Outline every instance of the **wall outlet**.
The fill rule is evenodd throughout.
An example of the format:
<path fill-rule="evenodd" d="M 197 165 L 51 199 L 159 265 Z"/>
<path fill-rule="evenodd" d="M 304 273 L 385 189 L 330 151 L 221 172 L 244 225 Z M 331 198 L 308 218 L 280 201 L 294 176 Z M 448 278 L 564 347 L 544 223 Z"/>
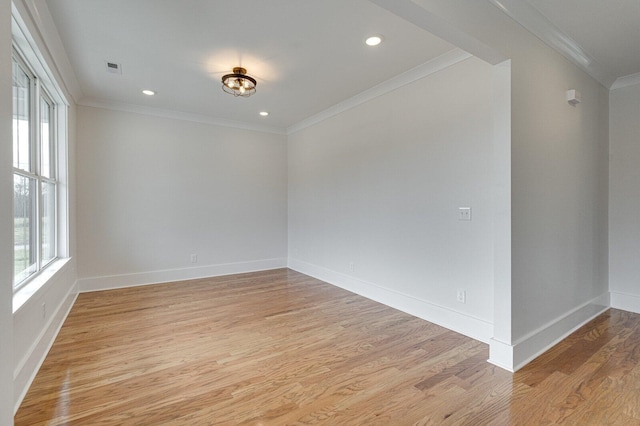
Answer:
<path fill-rule="evenodd" d="M 352 260 L 350 263 L 349 261 L 349 270 L 350 272 L 354 272 L 355 270 L 355 264 Z"/>
<path fill-rule="evenodd" d="M 457 290 L 456 297 L 458 302 L 462 303 L 466 303 L 466 291 L 464 290 Z"/>
<path fill-rule="evenodd" d="M 458 212 L 458 220 L 461 221 L 471 221 L 471 207 L 459 207 Z"/>
<path fill-rule="evenodd" d="M 191 263 L 197 263 L 198 261 L 198 255 L 196 254 L 192 254 L 191 253 L 190 258 Z"/>

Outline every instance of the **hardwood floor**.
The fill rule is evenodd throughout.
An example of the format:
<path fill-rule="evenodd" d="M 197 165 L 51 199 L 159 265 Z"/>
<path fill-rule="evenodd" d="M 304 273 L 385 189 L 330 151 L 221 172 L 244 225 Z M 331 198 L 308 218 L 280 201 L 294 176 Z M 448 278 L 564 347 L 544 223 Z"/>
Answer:
<path fill-rule="evenodd" d="M 276 425 L 293 424 L 374 425 L 485 424 L 508 425 L 569 424 L 573 425 L 640 424 L 640 315 L 610 309 L 514 375 L 487 363 L 488 346 L 476 341 L 298 273 L 283 269 L 264 272 L 84 294 L 80 295 L 15 418 L 15 425 Z"/>

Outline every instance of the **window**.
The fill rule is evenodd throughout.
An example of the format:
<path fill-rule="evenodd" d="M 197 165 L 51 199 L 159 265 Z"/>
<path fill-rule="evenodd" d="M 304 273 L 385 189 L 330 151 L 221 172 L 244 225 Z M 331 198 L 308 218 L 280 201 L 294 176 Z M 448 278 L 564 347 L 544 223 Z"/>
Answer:
<path fill-rule="evenodd" d="M 57 202 L 58 198 L 56 110 L 57 106 L 38 77 L 19 53 L 15 50 L 12 60 L 13 82 L 13 153 L 14 211 L 14 289 L 20 288 L 28 279 L 51 263 L 58 255 Z"/>

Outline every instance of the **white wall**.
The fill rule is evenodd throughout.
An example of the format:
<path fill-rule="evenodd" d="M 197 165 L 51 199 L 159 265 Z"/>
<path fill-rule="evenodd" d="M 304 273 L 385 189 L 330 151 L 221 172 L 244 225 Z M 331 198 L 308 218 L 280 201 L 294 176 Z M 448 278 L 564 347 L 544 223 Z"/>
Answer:
<path fill-rule="evenodd" d="M 419 0 L 423 5 L 478 40 L 511 60 L 511 264 L 511 339 L 505 342 L 492 342 L 492 362 L 513 369 L 517 369 L 606 308 L 609 304 L 608 281 L 608 91 L 585 72 L 520 26 L 488 2 L 473 2 L 462 0 Z M 566 102 L 566 92 L 570 88 L 582 92 L 583 102 L 574 108 Z M 498 355 L 504 348 L 508 354 L 508 360 Z"/>
<path fill-rule="evenodd" d="M 198 277 L 286 266 L 287 225 L 286 202 L 287 197 L 286 136 L 83 106 L 78 108 L 78 223 L 79 271 L 81 291 Z M 198 254 L 197 263 L 191 263 L 191 254 Z"/>
<path fill-rule="evenodd" d="M 12 106 L 11 101 L 12 97 L 11 40 L 11 2 L 7 0 L 0 0 L 0 201 L 0 271 L 0 425 L 13 425 L 13 357 L 12 293 L 13 225 L 13 213 L 12 202 L 6 202 L 13 199 L 12 154 L 12 147 L 9 142 L 12 138 Z"/>
<path fill-rule="evenodd" d="M 608 170 L 608 90 L 549 47 L 530 36 L 526 48 L 512 53 L 512 344 L 521 345 L 526 355 L 519 356 L 520 364 L 608 306 L 607 228 Z M 582 94 L 582 103 L 574 107 L 567 104 L 565 92 L 569 89 L 578 89 Z"/>
<path fill-rule="evenodd" d="M 14 367 L 13 379 L 14 387 L 14 409 L 17 410 L 19 406 L 55 339 L 74 302 L 78 292 L 74 267 L 76 259 L 72 259 L 59 271 L 50 278 L 46 285 L 28 299 L 13 315 L 14 343 L 13 363 Z"/>
<path fill-rule="evenodd" d="M 609 203 L 610 255 L 610 279 L 611 303 L 613 307 L 640 313 L 640 240 L 640 93 L 640 85 L 636 85 L 612 90 L 610 96 L 610 197 Z"/>
<path fill-rule="evenodd" d="M 492 67 L 476 58 L 471 58 L 293 134 L 289 137 L 289 251 L 291 267 L 486 341 L 490 337 L 493 310 L 492 99 Z M 458 207 L 472 206 L 472 222 L 458 221 Z M 466 290 L 467 304 L 455 301 L 458 288 Z"/>
<path fill-rule="evenodd" d="M 489 1 L 457 0 L 372 0 L 414 23 L 459 46 L 492 64 L 511 60 L 511 294 L 495 295 L 509 300 L 510 309 L 503 305 L 495 317 L 496 323 L 510 322 L 511 334 L 491 341 L 492 362 L 511 369 L 517 369 L 608 306 L 608 161 L 608 91 L 582 70 L 522 27 Z M 565 94 L 568 89 L 577 89 L 583 93 L 583 103 L 574 109 L 565 102 Z"/>

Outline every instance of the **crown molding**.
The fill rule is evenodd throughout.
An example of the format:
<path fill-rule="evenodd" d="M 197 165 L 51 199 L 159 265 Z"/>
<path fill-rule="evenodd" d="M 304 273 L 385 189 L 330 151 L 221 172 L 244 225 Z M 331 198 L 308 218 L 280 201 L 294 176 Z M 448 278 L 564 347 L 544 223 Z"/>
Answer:
<path fill-rule="evenodd" d="M 537 9 L 525 0 L 486 0 L 548 45 L 578 66 L 607 88 L 611 88 L 616 78 L 612 75 L 580 46 L 577 42 L 563 32 L 550 21 Z"/>
<path fill-rule="evenodd" d="M 151 116 L 180 120 L 231 128 L 269 133 L 283 135 L 287 135 L 283 128 L 274 127 L 218 118 L 197 114 L 149 107 L 90 98 L 84 97 L 78 103 L 78 105 L 97 108 L 134 113 Z"/>
<path fill-rule="evenodd" d="M 635 85 L 640 84 L 640 73 L 637 73 L 617 78 L 611 87 L 611 90 L 617 89 L 621 88 Z"/>
<path fill-rule="evenodd" d="M 76 103 L 84 96 L 80 85 L 58 32 L 45 0 L 13 0 L 14 9 L 20 15 L 39 48 L 48 64 L 54 71 L 59 81 Z"/>
<path fill-rule="evenodd" d="M 385 94 L 449 67 L 473 56 L 469 53 L 457 48 L 456 48 L 448 52 L 421 65 L 409 70 L 333 106 L 321 112 L 299 122 L 287 128 L 286 133 L 289 135 L 319 123 L 332 117 Z"/>

